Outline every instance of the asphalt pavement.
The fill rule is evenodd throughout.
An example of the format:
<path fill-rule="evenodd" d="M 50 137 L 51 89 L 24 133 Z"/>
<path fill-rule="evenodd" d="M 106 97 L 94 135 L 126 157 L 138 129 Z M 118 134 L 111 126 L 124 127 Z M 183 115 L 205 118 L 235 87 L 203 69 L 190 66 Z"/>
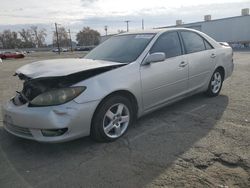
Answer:
<path fill-rule="evenodd" d="M 124 137 L 112 143 L 96 143 L 88 137 L 65 143 L 55 144 L 46 144 L 14 137 L 3 130 L 2 117 L 0 117 L 0 188 L 19 187 L 59 188 L 68 187 L 118 187 L 130 188 L 153 187 L 250 187 L 250 52 L 235 52 L 234 56 L 235 62 L 235 69 L 233 75 L 225 81 L 220 96 L 213 98 L 209 98 L 202 94 L 198 94 L 156 111 L 139 119 L 130 129 Z M 24 59 L 14 60 L 6 60 L 0 64 L 0 76 L 1 104 L 10 98 L 21 85 L 17 78 L 12 76 L 16 68 L 29 62 L 50 58 L 58 58 L 58 56 L 51 53 L 36 53 L 29 55 Z M 81 53 L 66 53 L 59 57 L 81 57 Z"/>

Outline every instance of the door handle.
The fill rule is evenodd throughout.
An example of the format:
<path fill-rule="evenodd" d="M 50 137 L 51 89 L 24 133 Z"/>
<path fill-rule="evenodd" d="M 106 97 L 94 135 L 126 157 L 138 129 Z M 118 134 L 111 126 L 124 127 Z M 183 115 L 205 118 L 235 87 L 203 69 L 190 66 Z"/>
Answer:
<path fill-rule="evenodd" d="M 180 63 L 179 66 L 179 67 L 183 67 L 182 68 L 186 66 L 188 63 L 187 63 L 184 61 Z"/>
<path fill-rule="evenodd" d="M 217 56 L 214 54 L 215 53 L 211 54 L 211 56 L 209 57 L 214 58 Z"/>

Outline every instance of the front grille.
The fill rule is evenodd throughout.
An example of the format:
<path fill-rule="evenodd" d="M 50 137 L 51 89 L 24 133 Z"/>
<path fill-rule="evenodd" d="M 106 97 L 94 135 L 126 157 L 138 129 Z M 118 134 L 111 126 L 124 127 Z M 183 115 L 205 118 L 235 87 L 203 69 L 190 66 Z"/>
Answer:
<path fill-rule="evenodd" d="M 4 122 L 5 128 L 11 132 L 18 135 L 23 136 L 29 137 L 33 137 L 33 136 L 28 128 L 19 127 L 9 123 Z"/>

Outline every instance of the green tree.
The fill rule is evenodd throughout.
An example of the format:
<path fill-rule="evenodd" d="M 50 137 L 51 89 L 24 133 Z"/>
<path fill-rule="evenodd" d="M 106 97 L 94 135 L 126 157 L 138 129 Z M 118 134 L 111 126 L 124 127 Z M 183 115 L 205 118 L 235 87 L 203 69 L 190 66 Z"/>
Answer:
<path fill-rule="evenodd" d="M 81 31 L 77 33 L 76 38 L 76 39 L 78 43 L 78 45 L 84 46 L 97 45 L 99 44 L 100 40 L 100 34 L 99 32 L 88 27 L 84 27 Z"/>

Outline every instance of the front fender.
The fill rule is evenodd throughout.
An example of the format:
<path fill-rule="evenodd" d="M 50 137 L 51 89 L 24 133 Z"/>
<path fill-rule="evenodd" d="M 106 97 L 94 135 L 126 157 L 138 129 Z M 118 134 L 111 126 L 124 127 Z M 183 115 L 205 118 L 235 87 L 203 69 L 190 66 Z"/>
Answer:
<path fill-rule="evenodd" d="M 123 90 L 128 91 L 134 95 L 137 100 L 139 109 L 142 103 L 141 94 L 141 89 L 139 69 L 139 64 L 135 62 L 125 66 L 97 75 L 88 79 L 75 84 L 75 86 L 86 86 L 87 88 L 81 95 L 74 99 L 76 103 L 84 103 L 97 100 L 101 100 L 100 101 L 110 94 L 117 91 Z"/>

